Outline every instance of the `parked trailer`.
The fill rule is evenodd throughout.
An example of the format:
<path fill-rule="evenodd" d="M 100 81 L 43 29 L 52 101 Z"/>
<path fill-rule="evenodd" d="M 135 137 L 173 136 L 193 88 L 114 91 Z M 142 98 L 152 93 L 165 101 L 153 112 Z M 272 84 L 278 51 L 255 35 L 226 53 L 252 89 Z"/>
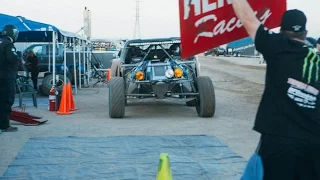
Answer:
<path fill-rule="evenodd" d="M 227 44 L 227 53 L 230 55 L 239 57 L 240 56 L 253 56 L 257 55 L 257 54 L 254 43 L 250 37 L 247 37 Z"/>

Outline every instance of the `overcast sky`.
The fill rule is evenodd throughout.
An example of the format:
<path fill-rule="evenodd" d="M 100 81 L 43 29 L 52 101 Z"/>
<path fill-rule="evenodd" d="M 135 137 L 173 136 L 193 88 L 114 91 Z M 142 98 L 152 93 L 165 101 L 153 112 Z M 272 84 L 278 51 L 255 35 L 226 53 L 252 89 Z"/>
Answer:
<path fill-rule="evenodd" d="M 18 15 L 26 17 L 28 19 L 48 23 L 54 25 L 59 28 L 67 31 L 76 32 L 83 26 L 83 12 L 85 5 L 91 10 L 92 20 L 92 36 L 96 38 L 132 38 L 134 33 L 135 13 L 135 0 L 0 0 L 1 4 L 0 9 L 1 13 L 17 16 Z M 178 0 L 142 0 L 140 3 L 140 25 L 142 38 L 153 37 L 179 36 L 179 15 Z M 319 23 L 320 11 L 318 10 L 320 6 L 320 0 L 287 0 L 289 9 L 298 8 L 304 11 L 308 18 L 308 28 L 311 36 L 320 37 L 320 27 Z"/>

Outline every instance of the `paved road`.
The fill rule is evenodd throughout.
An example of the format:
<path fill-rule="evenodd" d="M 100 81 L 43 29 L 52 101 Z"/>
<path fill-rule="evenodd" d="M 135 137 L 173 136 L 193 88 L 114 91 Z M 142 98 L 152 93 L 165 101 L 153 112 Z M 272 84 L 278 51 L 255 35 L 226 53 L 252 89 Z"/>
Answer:
<path fill-rule="evenodd" d="M 211 57 L 200 57 L 202 74 L 211 77 L 214 83 L 216 90 L 217 107 L 216 114 L 213 118 L 201 118 L 197 117 L 195 108 L 186 106 L 182 103 L 169 101 L 165 102 L 152 102 L 130 103 L 126 112 L 127 117 L 124 119 L 109 119 L 108 114 L 108 88 L 101 88 L 97 95 L 97 89 L 83 89 L 75 96 L 76 106 L 80 109 L 71 115 L 65 116 L 59 116 L 44 110 L 31 108 L 27 109 L 30 113 L 40 115 L 49 120 L 47 124 L 36 127 L 31 127 L 19 126 L 19 131 L 15 133 L 4 133 L 0 135 L 0 176 L 5 170 L 26 142 L 31 137 L 68 136 L 103 137 L 104 136 L 127 135 L 191 135 L 200 134 L 213 135 L 217 137 L 232 148 L 236 153 L 247 159 L 252 154 L 255 149 L 259 136 L 258 134 L 251 130 L 259 101 L 263 90 L 263 84 L 265 72 L 264 67 L 245 66 L 241 66 L 230 63 L 230 61 L 221 60 Z"/>

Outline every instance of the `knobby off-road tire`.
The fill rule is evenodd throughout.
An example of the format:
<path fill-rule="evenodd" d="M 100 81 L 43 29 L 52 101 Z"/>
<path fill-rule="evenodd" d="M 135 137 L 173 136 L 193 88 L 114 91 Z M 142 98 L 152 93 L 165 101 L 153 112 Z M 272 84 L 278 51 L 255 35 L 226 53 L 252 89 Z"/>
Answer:
<path fill-rule="evenodd" d="M 110 118 L 123 118 L 125 114 L 125 85 L 124 78 L 122 77 L 113 77 L 110 79 L 109 90 L 109 114 Z"/>
<path fill-rule="evenodd" d="M 42 91 L 45 95 L 49 95 L 49 93 L 52 87 L 53 79 L 53 74 L 49 74 L 51 75 L 48 75 L 43 78 L 41 88 L 42 86 Z M 56 87 L 57 89 L 61 89 L 63 88 L 63 84 L 66 83 L 66 84 L 70 82 L 69 78 L 67 76 L 66 81 L 65 83 L 64 80 L 64 75 L 59 74 L 59 80 L 57 84 L 56 83 Z"/>
<path fill-rule="evenodd" d="M 209 77 L 205 76 L 200 76 L 196 78 L 197 87 L 199 94 L 198 99 L 196 105 L 196 109 L 199 117 L 210 117 L 214 116 L 215 112 L 216 104 L 215 98 L 215 94 L 214 87 L 212 81 Z"/>

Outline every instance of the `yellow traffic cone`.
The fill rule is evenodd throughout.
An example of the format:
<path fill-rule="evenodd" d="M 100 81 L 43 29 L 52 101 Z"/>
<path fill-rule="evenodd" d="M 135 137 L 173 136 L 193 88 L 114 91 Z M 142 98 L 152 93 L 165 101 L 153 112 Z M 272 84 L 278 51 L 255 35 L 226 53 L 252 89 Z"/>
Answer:
<path fill-rule="evenodd" d="M 157 175 L 156 180 L 172 180 L 172 175 L 170 166 L 169 155 L 166 153 L 161 153 L 160 156 L 160 160 L 158 168 L 158 172 Z"/>

